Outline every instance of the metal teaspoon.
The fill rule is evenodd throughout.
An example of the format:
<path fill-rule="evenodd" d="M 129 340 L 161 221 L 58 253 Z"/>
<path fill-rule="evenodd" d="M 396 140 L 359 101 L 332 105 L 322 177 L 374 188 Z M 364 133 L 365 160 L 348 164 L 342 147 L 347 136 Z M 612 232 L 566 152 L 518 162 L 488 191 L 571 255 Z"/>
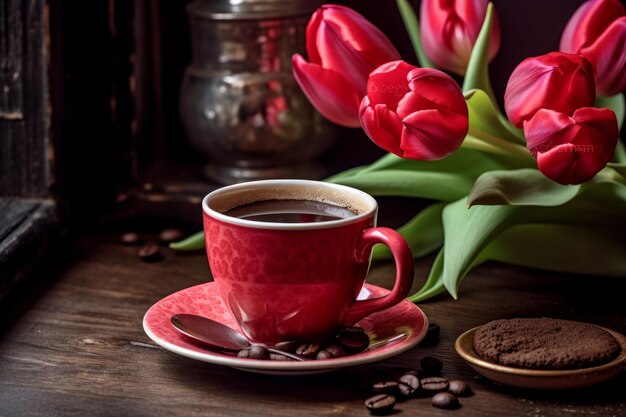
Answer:
<path fill-rule="evenodd" d="M 254 345 L 258 345 L 263 347 L 272 353 L 279 354 L 298 361 L 305 361 L 303 357 L 262 344 L 253 344 L 242 334 L 221 323 L 201 316 L 189 314 L 178 314 L 171 317 L 171 321 L 173 325 L 178 331 L 187 336 L 206 345 L 223 350 L 238 351 L 248 348 Z"/>

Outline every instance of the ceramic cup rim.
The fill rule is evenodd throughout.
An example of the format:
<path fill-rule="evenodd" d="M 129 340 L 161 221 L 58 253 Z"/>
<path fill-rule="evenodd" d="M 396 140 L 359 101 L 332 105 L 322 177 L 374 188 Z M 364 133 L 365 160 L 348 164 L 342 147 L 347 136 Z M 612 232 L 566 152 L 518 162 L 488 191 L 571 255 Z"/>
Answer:
<path fill-rule="evenodd" d="M 348 186 L 312 180 L 288 179 L 272 179 L 246 182 L 225 186 L 213 191 L 205 196 L 202 201 L 203 212 L 210 217 L 225 223 L 255 229 L 282 230 L 316 230 L 340 227 L 359 222 L 368 217 L 374 217 L 374 223 L 378 207 L 376 200 L 368 194 L 360 190 Z M 240 193 L 244 191 L 282 187 L 294 187 L 292 186 L 305 187 L 311 190 L 323 188 L 332 192 L 337 192 L 350 199 L 356 199 L 367 208 L 353 216 L 336 220 L 311 223 L 287 223 L 255 221 L 229 216 L 212 208 L 210 203 L 216 199 L 228 194 Z"/>

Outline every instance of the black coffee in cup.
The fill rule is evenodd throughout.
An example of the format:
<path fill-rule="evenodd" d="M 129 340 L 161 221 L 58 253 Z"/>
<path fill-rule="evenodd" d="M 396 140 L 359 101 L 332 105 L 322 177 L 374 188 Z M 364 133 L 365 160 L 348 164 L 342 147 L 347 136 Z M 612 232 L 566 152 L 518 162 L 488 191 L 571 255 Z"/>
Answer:
<path fill-rule="evenodd" d="M 343 219 L 356 216 L 356 214 L 348 208 L 326 202 L 313 200 L 291 200 L 273 199 L 271 200 L 257 201 L 236 207 L 225 212 L 224 214 L 233 217 L 254 221 L 280 223 L 307 223 L 324 222 Z"/>

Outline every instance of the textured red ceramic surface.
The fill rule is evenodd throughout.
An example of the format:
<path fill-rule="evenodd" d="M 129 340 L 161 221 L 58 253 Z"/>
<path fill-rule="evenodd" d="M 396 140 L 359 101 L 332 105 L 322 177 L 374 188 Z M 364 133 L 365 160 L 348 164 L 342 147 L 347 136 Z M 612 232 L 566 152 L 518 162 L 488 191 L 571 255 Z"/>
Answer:
<path fill-rule="evenodd" d="M 374 242 L 385 241 L 393 247 L 406 244 L 391 230 L 375 229 L 377 233 L 370 233 L 375 213 L 361 219 L 330 227 L 322 227 L 318 229 L 292 230 L 257 228 L 223 222 L 210 216 L 204 212 L 204 223 L 207 254 L 212 274 L 226 303 L 248 337 L 255 341 L 274 343 L 280 340 L 299 340 L 314 341 L 323 340 L 343 324 L 350 325 L 368 314 L 403 300 L 412 282 L 413 264 L 412 257 L 404 255 L 401 284 L 394 292 L 395 302 L 388 299 L 365 305 L 351 306 L 364 282 L 369 265 L 370 249 Z"/>
<path fill-rule="evenodd" d="M 368 334 L 373 343 L 383 340 L 394 339 L 395 341 L 372 348 L 367 351 L 341 358 L 317 361 L 296 362 L 264 361 L 237 358 L 229 355 L 207 350 L 188 341 L 175 330 L 170 321 L 172 315 L 181 313 L 196 314 L 218 321 L 236 330 L 241 331 L 222 299 L 215 283 L 207 283 L 185 289 L 170 295 L 159 301 L 149 309 L 144 318 L 144 328 L 150 337 L 160 345 L 179 354 L 208 362 L 243 368 L 294 371 L 324 369 L 361 364 L 383 359 L 405 351 L 419 342 L 427 331 L 427 319 L 415 305 L 405 300 L 395 306 L 367 317 L 358 323 Z M 370 293 L 369 298 L 376 298 L 389 294 L 388 290 L 365 283 L 366 290 Z"/>
<path fill-rule="evenodd" d="M 235 317 L 239 318 L 244 331 L 251 339 L 268 342 L 297 338 L 312 340 L 323 337 L 337 326 L 339 318 L 350 302 L 356 298 L 367 272 L 369 259 L 355 259 L 355 248 L 363 231 L 371 226 L 371 218 L 340 227 L 308 230 L 279 230 L 257 229 L 224 223 L 204 214 L 207 254 L 212 274 Z"/>

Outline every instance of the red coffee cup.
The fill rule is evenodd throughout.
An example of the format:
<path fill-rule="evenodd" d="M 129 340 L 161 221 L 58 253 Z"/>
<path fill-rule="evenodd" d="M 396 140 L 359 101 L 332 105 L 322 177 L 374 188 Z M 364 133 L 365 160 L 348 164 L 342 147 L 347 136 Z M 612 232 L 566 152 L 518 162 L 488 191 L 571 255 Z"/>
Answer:
<path fill-rule="evenodd" d="M 247 336 L 256 342 L 273 343 L 283 340 L 314 342 L 324 340 L 340 328 L 351 326 L 368 315 L 393 306 L 405 298 L 412 284 L 414 272 L 414 263 L 410 248 L 400 234 L 389 228 L 375 227 L 378 206 L 374 198 L 359 190 L 340 185 L 308 180 L 263 180 L 224 187 L 206 195 L 202 204 L 207 256 L 213 277 L 225 302 Z M 349 209 L 351 216 L 327 221 L 290 223 L 261 221 L 229 215 L 235 208 L 270 201 L 288 205 L 300 200 Z M 392 291 L 387 296 L 365 300 L 356 300 L 365 280 L 369 268 L 372 246 L 381 242 L 389 247 L 395 258 L 396 278 Z M 302 220 L 311 220 L 305 214 Z"/>

